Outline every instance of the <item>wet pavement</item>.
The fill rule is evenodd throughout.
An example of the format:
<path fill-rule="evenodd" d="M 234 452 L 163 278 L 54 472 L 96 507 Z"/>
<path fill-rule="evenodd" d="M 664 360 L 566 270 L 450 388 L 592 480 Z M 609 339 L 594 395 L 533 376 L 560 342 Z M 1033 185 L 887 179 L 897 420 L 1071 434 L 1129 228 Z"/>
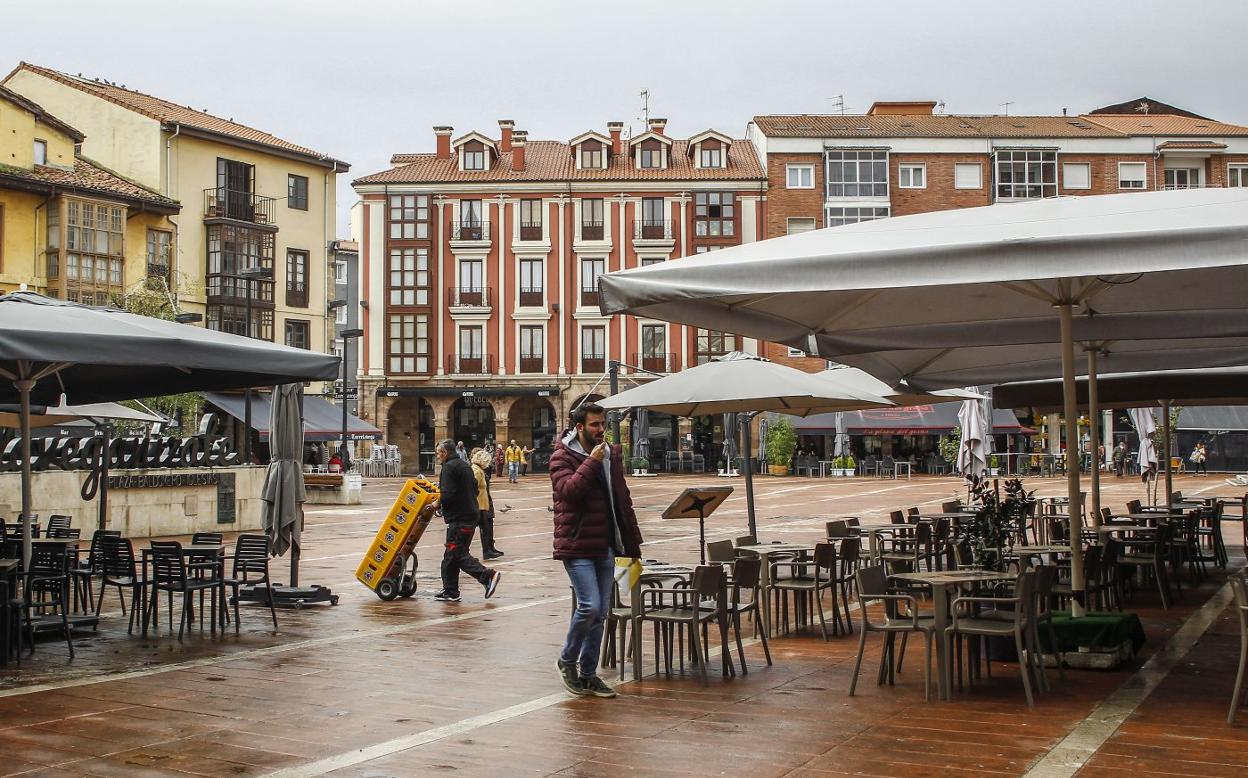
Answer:
<path fill-rule="evenodd" d="M 902 775 L 1074 773 L 1042 759 L 1058 744 L 1078 755 L 1089 714 L 1102 715 L 1118 689 L 1140 681 L 1137 672 L 1219 588 L 1217 575 L 1165 612 L 1147 594 L 1136 599 L 1150 639 L 1139 660 L 1115 672 L 1073 672 L 1028 713 L 1014 665 L 997 665 L 993 679 L 942 703 L 924 703 L 917 656 L 892 689 L 872 684 L 880 643 L 871 639 L 857 697 L 846 696 L 858 635 L 823 640 L 814 633 L 776 636 L 768 668 L 759 645 L 746 646 L 750 675 L 702 684 L 692 675 L 655 676 L 648 644 L 645 679 L 620 685 L 616 700 L 570 699 L 561 690 L 553 666 L 567 622 L 571 601 L 562 566 L 550 559 L 549 481 L 533 474 L 516 485 L 495 481 L 497 544 L 507 555 L 491 565 L 505 574 L 497 596 L 486 602 L 480 588 L 465 578 L 461 604 L 435 603 L 441 531 L 434 525 L 418 547 L 418 590 L 414 599 L 383 602 L 354 579 L 354 570 L 403 481 L 373 479 L 360 506 L 309 506 L 300 582 L 329 585 L 341 603 L 279 611 L 280 628 L 274 632 L 267 609 L 243 605 L 241 634 L 192 630 L 180 644 L 163 623 L 159 636 L 130 636 L 112 593 L 98 633 L 79 633 L 71 661 L 62 640 L 42 639 L 34 656 L 0 671 L 0 774 L 43 775 L 470 775 Z M 1084 774 L 1246 774 L 1248 765 L 1242 730 L 1224 725 L 1238 647 L 1237 631 L 1219 607 L 1189 654 L 1155 680 L 1157 690 L 1121 714 L 1125 724 L 1092 741 Z M 765 540 L 815 540 L 827 519 L 856 514 L 866 523 L 886 523 L 889 509 L 936 506 L 961 492 L 955 479 L 917 477 L 912 480 L 759 478 L 759 536 Z M 743 483 L 709 476 L 631 479 L 648 558 L 688 564 L 697 560 L 697 523 L 657 518 L 684 486 L 731 483 L 739 490 L 707 523 L 710 540 L 744 535 Z M 1138 481 L 1108 479 L 1104 502 L 1112 506 L 1143 495 Z M 1178 479 L 1184 493 L 1233 494 L 1217 477 Z M 1226 524 L 1233 567 L 1244 564 L 1237 525 Z M 1064 494 L 1064 480 L 1029 483 L 1043 494 Z M 273 562 L 279 581 L 286 562 Z"/>

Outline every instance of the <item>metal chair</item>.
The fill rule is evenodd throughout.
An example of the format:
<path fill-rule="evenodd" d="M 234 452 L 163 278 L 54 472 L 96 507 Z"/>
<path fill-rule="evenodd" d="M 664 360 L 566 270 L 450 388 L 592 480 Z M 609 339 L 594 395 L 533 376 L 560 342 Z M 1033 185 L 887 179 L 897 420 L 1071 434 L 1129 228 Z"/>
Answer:
<path fill-rule="evenodd" d="M 131 607 L 129 612 L 128 633 L 132 634 L 146 597 L 145 585 L 137 570 L 136 556 L 131 541 L 118 535 L 99 536 L 99 573 L 102 580 L 95 606 L 95 613 L 98 620 L 106 588 L 112 586 L 117 588 L 123 614 L 127 614 L 123 590 L 129 589 L 131 593 Z"/>
<path fill-rule="evenodd" d="M 813 560 L 787 561 L 773 561 L 770 565 L 770 588 L 787 602 L 787 594 L 793 594 L 795 617 L 799 608 L 798 603 L 808 597 L 813 598 L 824 640 L 830 639 L 822 604 L 822 595 L 825 590 L 831 590 L 833 595 L 833 607 L 836 608 L 837 577 L 836 572 L 837 561 L 835 545 L 826 542 L 815 545 Z M 791 573 L 790 577 L 782 578 L 777 573 L 782 569 L 788 569 Z M 834 621 L 834 633 L 837 628 Z M 787 614 L 785 620 L 787 631 Z"/>
<path fill-rule="evenodd" d="M 240 588 L 245 585 L 258 586 L 263 584 L 266 589 L 268 603 L 274 628 L 278 628 L 271 580 L 269 571 L 270 543 L 268 536 L 263 534 L 240 534 L 236 540 L 231 576 L 222 581 L 224 586 L 233 590 L 229 602 L 233 605 L 236 635 L 240 630 L 239 615 L 239 600 Z"/>
<path fill-rule="evenodd" d="M 189 575 L 181 543 L 174 541 L 152 541 L 150 546 L 152 557 L 152 572 L 150 598 L 148 608 L 154 628 L 158 628 L 158 598 L 161 591 L 167 592 L 169 600 L 169 624 L 172 631 L 173 594 L 181 594 L 182 611 L 178 629 L 178 640 L 182 641 L 185 628 L 190 622 L 191 612 L 191 596 L 196 592 L 209 589 L 213 592 L 212 605 L 211 631 L 215 635 L 217 620 L 217 599 L 216 594 L 220 581 L 215 577 L 196 578 Z"/>
<path fill-rule="evenodd" d="M 1013 637 L 1028 708 L 1033 710 L 1035 705 L 1032 687 L 1033 664 L 1036 652 L 1032 640 L 1033 631 L 1031 621 L 1034 617 L 1034 591 L 1035 571 L 1027 571 L 1019 575 L 1012 597 L 964 596 L 955 598 L 951 604 L 952 622 L 945 630 L 948 638 L 956 640 L 959 636 L 998 637 Z M 1000 616 L 995 618 L 986 618 L 979 615 L 970 605 L 996 605 Z"/>
<path fill-rule="evenodd" d="M 761 622 L 759 605 L 761 594 L 761 560 L 757 557 L 747 557 L 736 560 L 730 584 L 731 594 L 726 606 L 729 625 L 734 632 L 737 649 L 743 675 L 748 673 L 744 655 L 741 634 L 741 617 L 745 614 L 750 614 L 764 650 L 767 664 L 772 665 L 767 635 L 767 625 Z M 748 598 L 743 597 L 743 593 L 748 593 Z"/>
<path fill-rule="evenodd" d="M 723 569 L 715 564 L 696 567 L 689 586 L 680 588 L 652 588 L 642 590 L 636 628 L 641 628 L 647 620 L 658 625 L 670 625 L 678 629 L 687 630 L 692 655 L 699 668 L 703 684 L 708 683 L 707 668 L 708 647 L 700 643 L 699 636 L 704 626 L 715 623 L 719 626 L 721 641 L 721 655 L 724 676 L 732 672 L 727 647 L 727 612 L 725 606 L 725 582 Z M 674 602 L 664 602 L 665 595 L 674 598 Z M 712 608 L 704 607 L 708 600 L 715 604 Z"/>
<path fill-rule="evenodd" d="M 71 568 L 70 572 L 74 587 L 74 598 L 76 603 L 85 603 L 89 609 L 95 609 L 93 586 L 93 578 L 103 575 L 103 561 L 101 555 L 101 539 L 105 537 L 120 537 L 120 532 L 115 530 L 97 530 L 93 533 L 88 554 L 85 560 L 80 559 L 76 565 Z"/>
<path fill-rule="evenodd" d="M 68 556 L 63 545 L 35 543 L 32 547 L 31 556 L 26 572 L 22 576 L 24 583 L 21 605 L 24 615 L 24 629 L 30 641 L 31 654 L 34 654 L 34 634 L 36 626 L 32 615 L 33 611 L 45 611 L 50 608 L 59 611 L 61 625 L 67 644 L 70 657 L 74 656 L 71 630 L 68 619 L 68 612 L 70 605 L 70 582 L 68 570 Z M 41 616 L 41 626 L 45 622 Z"/>
<path fill-rule="evenodd" d="M 920 615 L 916 599 L 912 595 L 893 593 L 888 589 L 886 572 L 883 565 L 871 565 L 859 569 L 855 574 L 855 582 L 862 619 L 859 643 L 848 695 L 854 697 L 868 634 L 875 632 L 884 634 L 884 644 L 877 684 L 883 684 L 886 680 L 891 686 L 895 679 L 894 662 L 896 635 L 918 632 L 924 635 L 926 654 L 924 681 L 925 700 L 930 700 L 931 682 L 931 659 L 934 630 L 932 617 Z M 878 600 L 883 602 L 882 620 L 873 621 L 868 608 L 869 602 Z M 906 605 L 904 610 L 899 605 Z"/>

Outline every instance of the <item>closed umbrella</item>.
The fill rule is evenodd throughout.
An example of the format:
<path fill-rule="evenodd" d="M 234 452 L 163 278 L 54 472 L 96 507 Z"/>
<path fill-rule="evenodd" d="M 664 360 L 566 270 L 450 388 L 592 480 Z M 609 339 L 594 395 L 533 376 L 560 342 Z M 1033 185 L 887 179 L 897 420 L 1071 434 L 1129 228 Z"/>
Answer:
<path fill-rule="evenodd" d="M 304 440 L 300 404 L 302 384 L 286 384 L 274 388 L 270 401 L 269 442 L 271 456 L 262 490 L 264 528 L 271 541 L 273 554 L 279 556 L 290 550 L 293 558 L 298 556 L 303 504 L 306 498 L 301 460 Z"/>
<path fill-rule="evenodd" d="M 1128 414 L 1137 432 L 1138 440 L 1137 462 L 1141 473 L 1141 479 L 1147 484 L 1151 481 L 1155 481 L 1159 463 L 1157 452 L 1152 437 L 1156 430 L 1156 422 L 1151 408 L 1136 407 L 1128 410 Z M 1068 441 L 1068 451 L 1070 446 Z"/>
<path fill-rule="evenodd" d="M 769 422 L 767 416 L 764 415 L 759 422 L 759 441 L 757 458 L 761 462 L 767 462 L 767 439 Z"/>
<path fill-rule="evenodd" d="M 865 349 L 839 347 L 835 340 L 880 327 L 883 312 L 898 338 L 893 342 L 875 341 L 865 352 L 913 348 L 930 331 L 937 331 L 932 348 L 958 348 L 961 325 L 988 324 L 978 334 L 1002 345 L 1029 341 L 1006 335 L 1013 323 L 1056 319 L 1058 342 L 1068 440 L 1077 439 L 1073 391 L 1076 310 L 1112 316 L 1148 312 L 1223 311 L 1242 318 L 1242 288 L 1248 288 L 1248 191 L 1209 189 L 1059 198 L 939 212 L 872 221 L 758 242 L 684 260 L 605 275 L 598 284 L 603 313 L 629 313 L 780 342 L 830 358 Z M 1081 552 L 1072 548 L 1072 610 L 1081 615 L 1084 587 Z M 1079 526 L 1080 472 L 1067 467 L 1072 536 Z M 1140 328 L 1136 338 L 1153 334 Z"/>
<path fill-rule="evenodd" d="M 650 461 L 650 447 L 648 409 L 639 407 L 636 412 L 633 423 L 634 431 L 634 456 Z"/>
<path fill-rule="evenodd" d="M 974 482 L 982 478 L 987 468 L 987 444 L 986 439 L 990 434 L 990 427 L 986 427 L 978 400 L 964 400 L 961 406 L 958 416 L 961 433 L 956 464 L 959 471 L 967 481 Z"/>
<path fill-rule="evenodd" d="M 69 403 L 94 403 L 201 390 L 236 388 L 311 380 L 331 380 L 338 374 L 339 358 L 327 355 L 110 309 L 93 307 L 50 298 L 29 292 L 17 292 L 0 296 L 0 378 L 0 403 L 20 403 L 23 517 L 32 514 L 32 489 L 30 439 L 30 404 L 56 404 L 63 393 Z M 30 560 L 30 522 L 24 522 L 23 559 Z"/>
<path fill-rule="evenodd" d="M 835 415 L 834 428 L 835 432 L 834 449 L 834 456 L 839 458 L 846 454 L 847 442 L 847 429 L 844 411 L 838 411 Z"/>
<path fill-rule="evenodd" d="M 734 464 L 737 457 L 736 431 L 737 425 L 737 417 L 735 413 L 725 413 L 723 417 L 723 436 L 722 455 L 725 460 L 725 470 L 730 475 L 734 473 Z"/>

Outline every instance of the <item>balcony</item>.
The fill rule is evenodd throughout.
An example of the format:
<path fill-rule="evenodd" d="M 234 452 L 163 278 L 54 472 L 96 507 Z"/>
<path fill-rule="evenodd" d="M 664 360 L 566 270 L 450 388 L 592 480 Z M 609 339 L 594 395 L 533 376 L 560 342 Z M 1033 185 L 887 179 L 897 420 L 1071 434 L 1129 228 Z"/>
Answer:
<path fill-rule="evenodd" d="M 543 355 L 525 354 L 521 354 L 519 361 L 519 372 L 522 374 L 540 374 L 544 372 L 544 360 Z"/>
<path fill-rule="evenodd" d="M 646 371 L 657 373 L 672 373 L 675 354 L 669 353 L 649 352 L 651 353 L 632 353 L 632 364 Z"/>
<path fill-rule="evenodd" d="M 449 287 L 448 292 L 448 298 L 451 307 L 478 308 L 490 308 L 491 289 L 487 287 Z"/>
<path fill-rule="evenodd" d="M 249 293 L 249 280 L 236 275 L 217 273 L 208 273 L 206 277 L 205 294 L 214 302 L 226 303 L 230 302 L 245 303 Z M 251 279 L 250 284 L 250 296 L 252 304 L 259 307 L 273 307 L 275 282 L 271 280 L 259 279 Z"/>
<path fill-rule="evenodd" d="M 543 239 L 543 227 L 542 222 L 522 222 L 519 229 L 519 239 L 522 241 L 539 241 Z"/>
<path fill-rule="evenodd" d="M 600 304 L 600 297 L 597 285 L 588 287 L 583 286 L 580 292 L 579 307 L 586 308 L 598 308 Z"/>
<path fill-rule="evenodd" d="M 602 374 L 606 372 L 606 361 L 605 356 L 583 356 L 581 359 L 581 372 L 584 374 Z"/>
<path fill-rule="evenodd" d="M 491 375 L 491 355 L 471 354 L 448 354 L 446 368 L 448 373 L 454 375 Z"/>
<path fill-rule="evenodd" d="M 451 240 L 465 242 L 481 242 L 490 240 L 489 229 L 489 222 L 478 219 L 471 219 L 452 222 L 451 233 Z"/>
<path fill-rule="evenodd" d="M 219 219 L 227 219 L 261 225 L 274 226 L 274 206 L 275 198 L 261 196 L 251 192 L 228 189 L 223 187 L 204 189 L 204 220 Z"/>
<path fill-rule="evenodd" d="M 544 307 L 544 289 L 540 287 L 521 287 L 519 294 L 519 307 Z"/>
<path fill-rule="evenodd" d="M 581 224 L 581 231 L 580 236 L 582 241 L 600 241 L 604 239 L 604 224 L 602 220 L 596 221 L 583 221 Z"/>
<path fill-rule="evenodd" d="M 160 263 L 148 262 L 146 265 L 146 275 L 150 278 L 160 278 L 168 282 L 170 278 L 170 266 L 166 263 Z"/>
<path fill-rule="evenodd" d="M 673 241 L 673 222 L 669 220 L 652 220 L 645 219 L 634 223 L 634 239 L 649 241 Z"/>

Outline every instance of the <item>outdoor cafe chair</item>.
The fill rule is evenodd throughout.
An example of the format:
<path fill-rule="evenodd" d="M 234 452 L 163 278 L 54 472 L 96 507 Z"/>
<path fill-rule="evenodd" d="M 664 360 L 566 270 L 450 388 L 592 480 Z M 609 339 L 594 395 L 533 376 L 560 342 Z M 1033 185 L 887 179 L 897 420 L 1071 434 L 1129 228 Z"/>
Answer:
<path fill-rule="evenodd" d="M 947 637 L 1013 638 L 1028 708 L 1035 709 L 1032 687 L 1033 666 L 1037 648 L 1032 641 L 1033 632 L 1031 622 L 1034 617 L 1034 596 L 1035 571 L 1029 570 L 1019 575 L 1012 596 L 1001 597 L 966 595 L 955 598 L 951 604 L 952 623 L 945 629 Z M 980 615 L 978 606 L 995 605 L 997 616 L 992 618 Z"/>
<path fill-rule="evenodd" d="M 15 656 L 20 666 L 20 649 L 22 602 L 21 598 L 16 598 L 10 588 L 10 580 L 0 579 L 0 666 L 6 666 L 11 656 Z"/>
<path fill-rule="evenodd" d="M 278 627 L 269 567 L 270 551 L 270 540 L 267 535 L 245 533 L 238 536 L 236 540 L 231 576 L 225 579 L 222 584 L 232 590 L 229 602 L 233 605 L 236 635 L 240 630 L 239 615 L 239 602 L 240 588 L 247 585 L 256 586 L 264 584 L 274 629 Z"/>
<path fill-rule="evenodd" d="M 1166 551 L 1170 536 L 1170 525 L 1164 523 L 1155 528 L 1142 528 L 1133 534 L 1124 543 L 1130 551 L 1120 554 L 1119 565 L 1126 565 L 1142 574 L 1147 573 L 1156 583 L 1163 609 L 1169 609 L 1169 578 L 1166 568 Z"/>
<path fill-rule="evenodd" d="M 822 542 L 815 545 L 813 560 L 795 561 L 773 561 L 770 565 L 771 590 L 782 598 L 782 605 L 787 606 L 787 595 L 793 595 L 795 617 L 800 610 L 799 599 L 804 601 L 808 595 L 813 601 L 825 642 L 829 637 L 822 601 L 823 591 L 831 591 L 833 608 L 837 608 L 837 578 L 836 571 L 837 561 L 836 548 L 832 543 Z M 790 570 L 790 576 L 781 578 L 778 572 L 783 569 Z M 787 608 L 785 606 L 783 618 L 787 630 Z"/>
<path fill-rule="evenodd" d="M 837 590 L 833 590 L 834 625 L 841 625 L 841 611 L 843 607 L 844 615 L 843 625 L 845 633 L 852 634 L 853 628 L 850 607 L 851 593 L 855 585 L 854 577 L 861 563 L 861 539 L 856 537 L 841 539 L 837 554 L 837 564 L 835 579 Z M 839 609 L 836 595 L 839 590 Z"/>
<path fill-rule="evenodd" d="M 103 567 L 101 539 L 105 537 L 120 537 L 120 531 L 114 530 L 101 530 L 97 529 L 93 533 L 88 553 L 85 559 L 79 559 L 70 571 L 74 586 L 74 595 L 76 603 L 85 603 L 88 609 L 95 610 L 93 579 L 103 576 Z"/>
<path fill-rule="evenodd" d="M 943 502 L 941 506 L 941 511 L 946 513 L 955 512 L 962 510 L 962 504 L 960 500 L 955 500 L 953 501 Z"/>
<path fill-rule="evenodd" d="M 891 565 L 898 562 L 910 564 L 910 569 L 917 572 L 921 562 L 926 562 L 929 570 L 934 569 L 935 552 L 932 536 L 933 525 L 929 523 L 920 523 L 915 526 L 914 536 L 908 537 L 880 538 L 881 547 L 885 549 L 878 557 L 885 563 Z"/>
<path fill-rule="evenodd" d="M 1213 501 L 1212 505 L 1202 513 L 1196 529 L 1198 543 L 1197 552 L 1200 563 L 1211 562 L 1220 568 L 1225 568 L 1228 562 L 1221 527 L 1226 506 L 1223 500 L 1218 499 Z"/>
<path fill-rule="evenodd" d="M 47 526 L 47 531 L 48 537 L 68 537 L 67 535 L 55 534 L 70 529 L 72 522 L 72 517 L 65 515 L 54 514 L 49 516 Z"/>
<path fill-rule="evenodd" d="M 877 683 L 893 685 L 895 679 L 893 659 L 897 634 L 905 636 L 913 632 L 922 633 L 925 641 L 926 657 L 924 676 L 925 700 L 930 700 L 932 643 L 934 632 L 932 617 L 921 615 L 915 598 L 909 594 L 894 593 L 888 589 L 886 572 L 883 564 L 860 567 L 855 574 L 855 582 L 862 620 L 858 648 L 849 689 L 849 696 L 854 696 L 864 654 L 867 637 L 871 633 L 884 633 L 884 643 Z M 882 601 L 882 613 L 873 621 L 868 605 L 873 601 Z"/>
<path fill-rule="evenodd" d="M 138 573 L 136 556 L 131 540 L 117 535 L 101 535 L 98 540 L 100 558 L 99 571 L 102 580 L 95 607 L 97 623 L 107 587 L 116 587 L 123 615 L 127 613 L 126 608 L 124 590 L 129 589 L 131 596 L 131 605 L 129 613 L 128 633 L 133 634 L 134 627 L 146 599 L 144 582 Z M 98 541 L 93 539 L 93 546 Z"/>
<path fill-rule="evenodd" d="M 35 543 L 32 547 L 31 556 L 26 571 L 23 575 L 23 593 L 21 605 L 24 616 L 24 630 L 30 641 L 31 654 L 34 654 L 35 612 L 39 611 L 41 624 L 55 622 L 55 616 L 59 613 L 59 621 L 66 640 L 70 658 L 74 656 L 71 628 L 68 619 L 70 603 L 70 584 L 68 568 L 68 557 L 63 545 Z M 44 612 L 51 608 L 55 613 L 49 615 Z"/>
<path fill-rule="evenodd" d="M 1237 617 L 1240 640 L 1240 649 L 1237 673 L 1227 720 L 1228 725 L 1233 725 L 1238 711 L 1242 704 L 1245 675 L 1248 671 L 1248 579 L 1242 570 L 1227 577 L 1232 590 L 1234 601 L 1233 607 Z"/>
<path fill-rule="evenodd" d="M 681 631 L 682 637 L 687 630 L 692 655 L 699 669 L 703 683 L 707 683 L 707 662 L 710 647 L 699 643 L 699 635 L 705 626 L 714 623 L 719 627 L 721 640 L 721 656 L 724 676 L 730 672 L 730 658 L 726 649 L 727 633 L 727 613 L 725 605 L 725 580 L 723 568 L 716 565 L 701 565 L 696 567 L 688 586 L 680 587 L 642 589 L 636 628 L 641 628 L 647 620 L 659 626 L 669 625 Z M 714 608 L 703 607 L 707 601 L 714 603 Z"/>
<path fill-rule="evenodd" d="M 734 634 L 742 673 L 743 675 L 748 673 L 743 647 L 741 632 L 742 615 L 749 614 L 754 624 L 756 633 L 760 639 L 768 666 L 772 664 L 766 629 L 766 625 L 761 623 L 759 603 L 761 595 L 761 559 L 756 556 L 738 559 L 733 566 L 732 577 L 728 584 L 731 596 L 725 606 L 728 624 Z"/>
<path fill-rule="evenodd" d="M 851 533 L 848 524 L 846 520 L 833 520 L 825 523 L 826 538 L 835 539 L 849 537 Z"/>
<path fill-rule="evenodd" d="M 183 552 L 182 544 L 176 541 L 152 541 L 150 546 L 152 558 L 152 577 L 150 581 L 150 598 L 147 610 L 151 615 L 153 626 L 158 629 L 158 608 L 160 591 L 166 592 L 168 598 L 169 624 L 172 631 L 173 597 L 175 593 L 181 595 L 182 607 L 178 630 L 179 642 L 183 639 L 184 632 L 191 619 L 191 598 L 196 591 L 209 590 L 213 592 L 211 630 L 215 635 L 217 620 L 217 592 L 221 582 L 215 575 L 210 577 L 191 577 Z"/>
<path fill-rule="evenodd" d="M 1126 502 L 1126 511 L 1128 514 L 1141 512 L 1143 506 L 1140 500 L 1136 499 Z"/>

